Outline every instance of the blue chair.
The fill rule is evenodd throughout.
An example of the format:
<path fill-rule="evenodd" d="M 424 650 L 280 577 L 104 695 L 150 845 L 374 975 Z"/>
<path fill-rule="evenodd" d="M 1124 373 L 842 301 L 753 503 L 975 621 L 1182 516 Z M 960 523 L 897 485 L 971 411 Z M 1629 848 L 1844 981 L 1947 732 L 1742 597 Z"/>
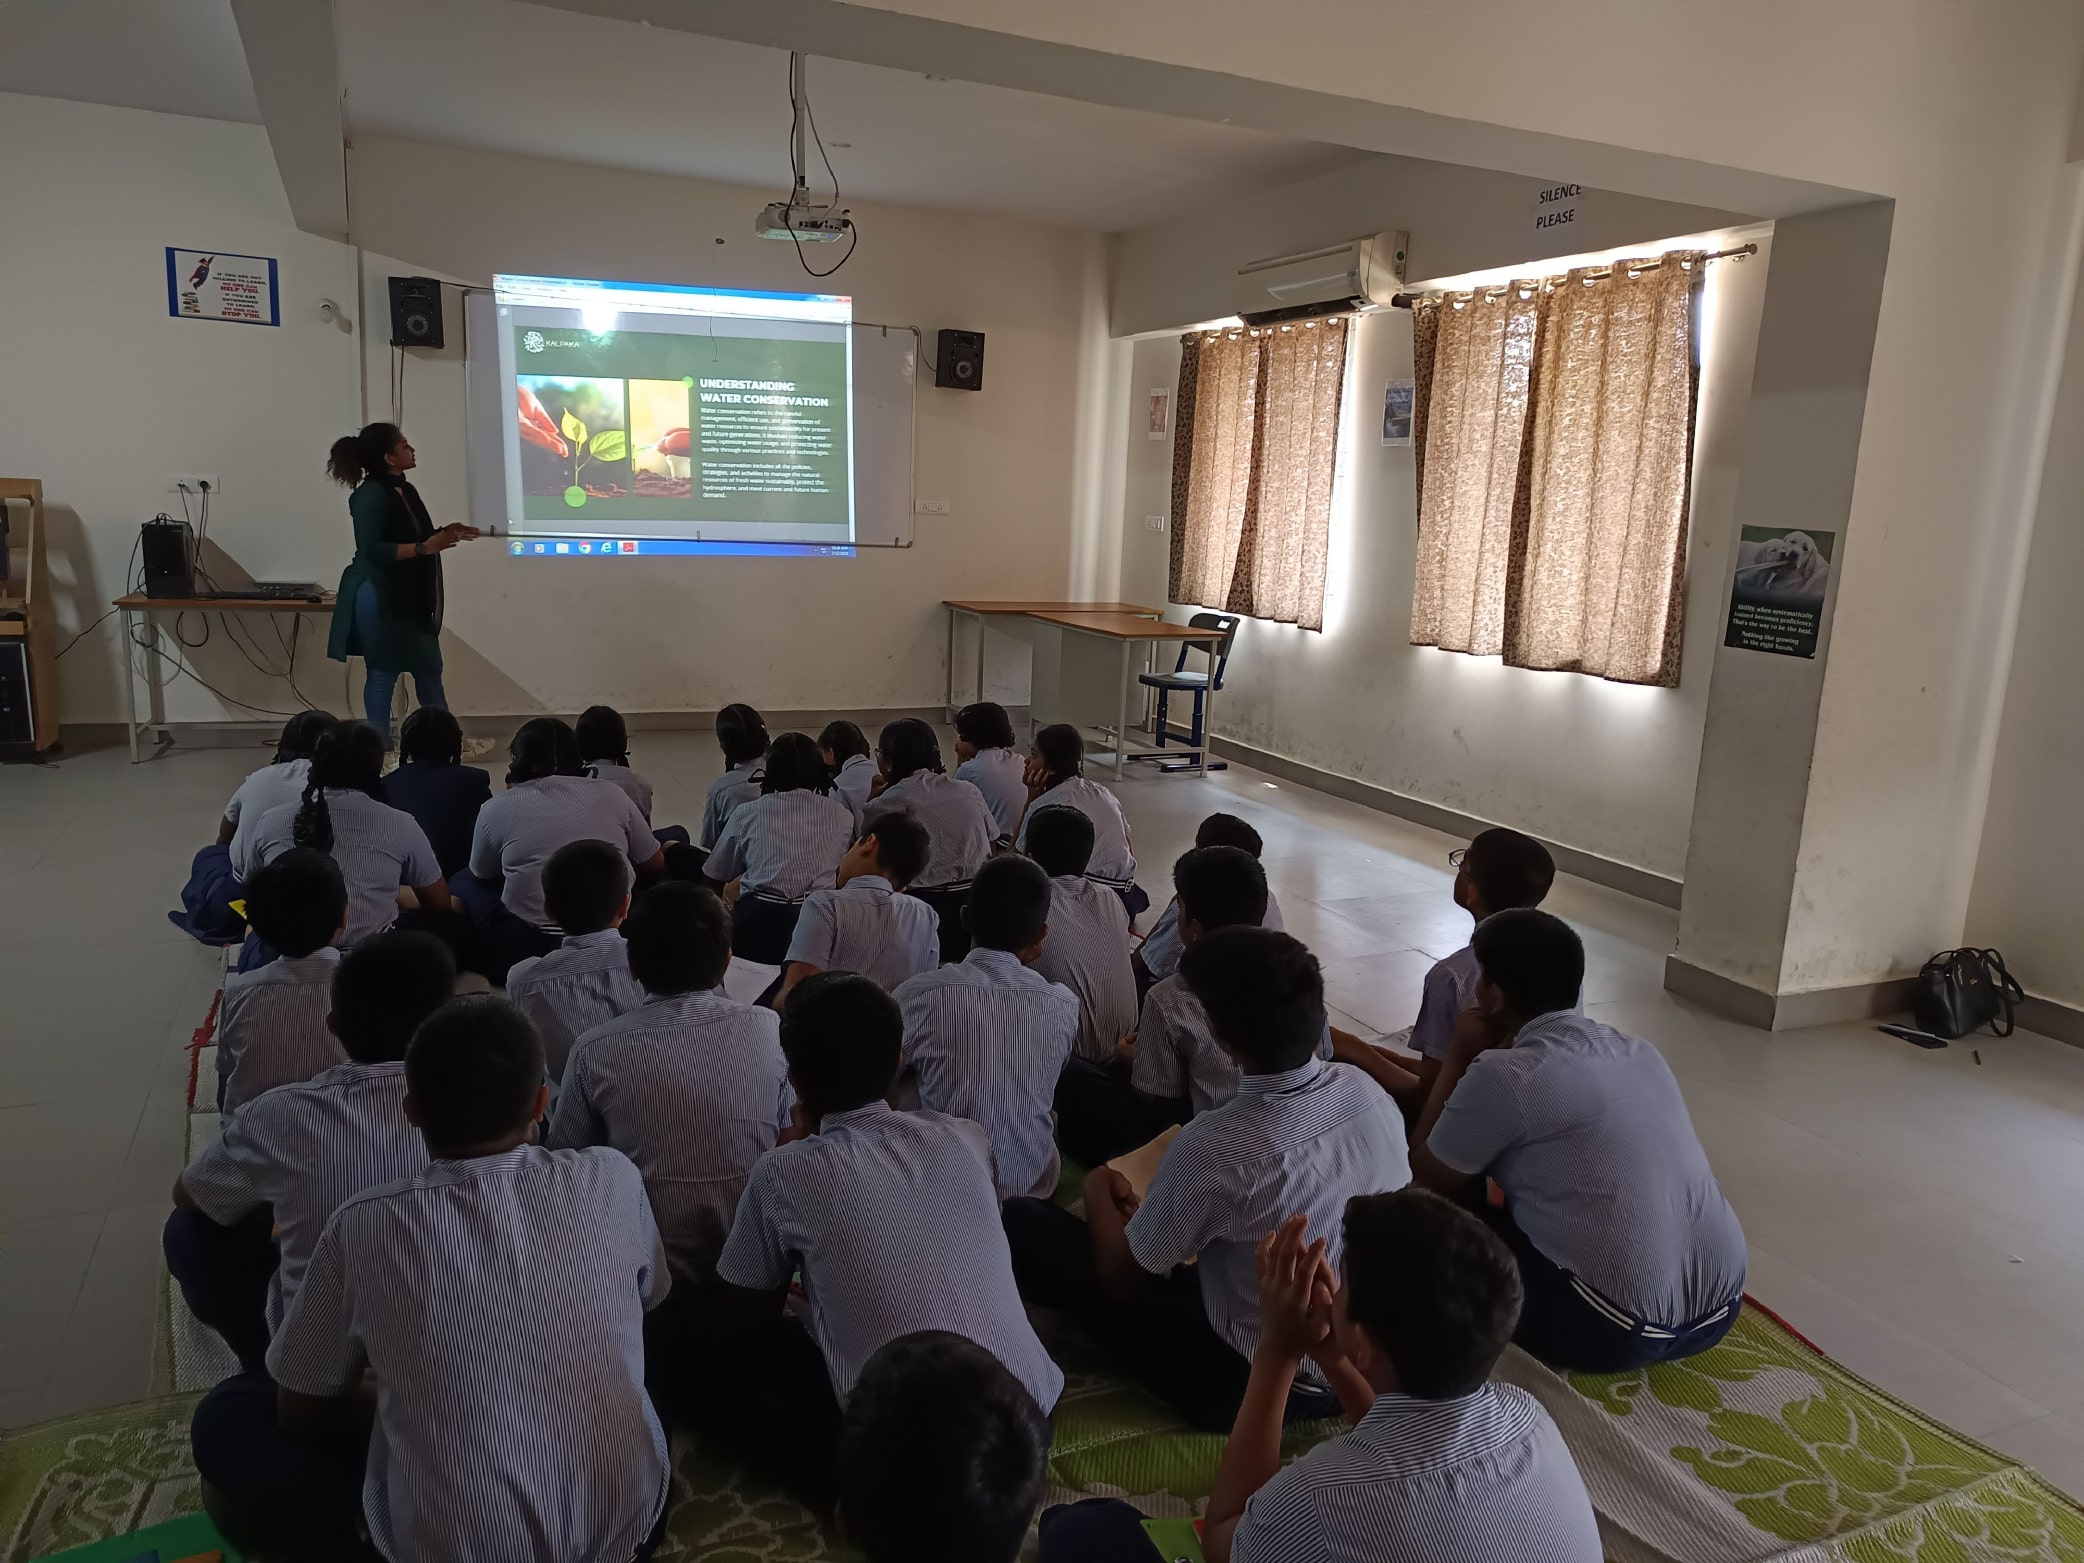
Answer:
<path fill-rule="evenodd" d="M 1186 746 L 1197 748 L 1204 743 L 1205 698 L 1212 691 L 1220 692 L 1240 620 L 1236 615 L 1206 612 L 1193 615 L 1188 622 L 1191 628 L 1221 631 L 1221 639 L 1208 655 L 1208 668 L 1191 671 L 1186 665 L 1192 652 L 1205 649 L 1183 641 L 1176 666 L 1171 672 L 1141 674 L 1138 682 L 1158 691 L 1154 729 L 1156 747 L 1165 747 L 1171 734 L 1168 724 L 1170 697 L 1175 693 L 1192 694 L 1192 724 L 1185 738 Z M 1209 761 L 1208 770 L 1228 768 L 1224 762 Z"/>

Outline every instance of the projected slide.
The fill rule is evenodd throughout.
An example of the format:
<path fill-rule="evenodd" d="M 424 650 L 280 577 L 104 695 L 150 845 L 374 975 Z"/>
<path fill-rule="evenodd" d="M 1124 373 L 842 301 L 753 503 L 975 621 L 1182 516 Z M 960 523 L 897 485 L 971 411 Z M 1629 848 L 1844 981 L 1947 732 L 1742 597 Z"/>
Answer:
<path fill-rule="evenodd" d="M 506 516 L 513 553 L 556 557 L 728 551 L 786 545 L 805 551 L 845 550 L 855 540 L 850 299 L 839 297 L 500 275 L 495 280 Z"/>

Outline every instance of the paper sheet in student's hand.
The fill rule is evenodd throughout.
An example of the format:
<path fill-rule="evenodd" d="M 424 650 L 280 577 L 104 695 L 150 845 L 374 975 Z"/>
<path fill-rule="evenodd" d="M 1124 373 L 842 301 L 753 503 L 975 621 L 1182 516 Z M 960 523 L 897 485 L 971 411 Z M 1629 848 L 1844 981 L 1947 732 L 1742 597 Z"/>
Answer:
<path fill-rule="evenodd" d="M 1144 1197 L 1166 1150 L 1181 1131 L 1181 1125 L 1173 1125 L 1147 1144 L 1106 1164 L 1126 1179 L 1139 1200 Z"/>

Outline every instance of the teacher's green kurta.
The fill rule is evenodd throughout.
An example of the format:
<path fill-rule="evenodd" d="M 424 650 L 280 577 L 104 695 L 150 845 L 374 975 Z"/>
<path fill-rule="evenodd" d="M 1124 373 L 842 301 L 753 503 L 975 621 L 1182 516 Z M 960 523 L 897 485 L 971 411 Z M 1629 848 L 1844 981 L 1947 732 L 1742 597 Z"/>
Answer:
<path fill-rule="evenodd" d="M 366 478 L 349 497 L 357 551 L 341 577 L 330 629 L 328 655 L 337 661 L 360 655 L 369 666 L 394 673 L 438 673 L 442 665 L 438 641 L 444 602 L 441 560 L 435 555 L 398 558 L 397 547 L 423 541 L 436 531 L 415 488 L 401 477 L 388 474 Z M 366 582 L 374 588 L 377 613 L 368 634 L 356 611 L 357 596 Z"/>

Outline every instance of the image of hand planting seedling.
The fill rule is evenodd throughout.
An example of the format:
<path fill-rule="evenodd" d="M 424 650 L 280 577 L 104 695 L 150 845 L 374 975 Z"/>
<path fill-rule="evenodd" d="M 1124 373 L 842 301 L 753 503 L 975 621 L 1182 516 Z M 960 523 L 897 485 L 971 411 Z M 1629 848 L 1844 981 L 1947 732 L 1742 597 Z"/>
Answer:
<path fill-rule="evenodd" d="M 560 497 L 575 510 L 593 499 L 628 497 L 634 491 L 623 380 L 589 377 L 517 376 L 517 414 L 520 432 L 524 493 Z"/>
<path fill-rule="evenodd" d="M 641 497 L 686 499 L 692 496 L 691 470 L 692 452 L 688 386 L 681 380 L 632 380 L 627 383 L 634 491 Z"/>

